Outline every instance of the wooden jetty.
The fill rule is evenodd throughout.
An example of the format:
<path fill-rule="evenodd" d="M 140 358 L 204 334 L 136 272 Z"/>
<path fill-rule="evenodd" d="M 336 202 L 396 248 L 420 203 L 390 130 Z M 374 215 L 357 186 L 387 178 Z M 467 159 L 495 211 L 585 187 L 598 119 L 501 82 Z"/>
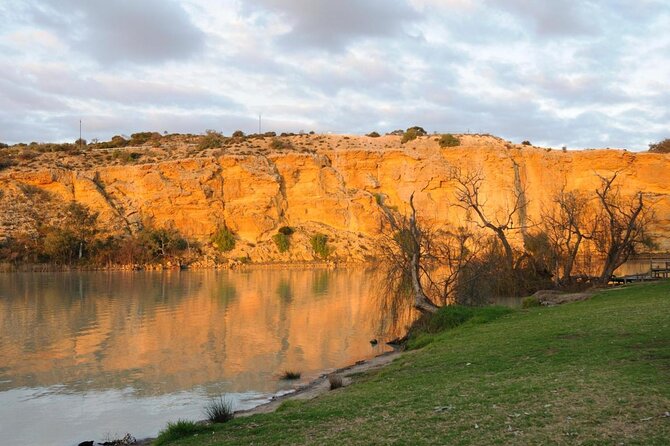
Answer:
<path fill-rule="evenodd" d="M 670 260 L 666 260 L 664 261 L 657 261 L 657 263 L 651 262 L 650 269 L 650 275 L 655 278 L 666 278 L 664 279 L 670 278 Z"/>
<path fill-rule="evenodd" d="M 670 259 L 658 259 L 650 258 L 649 261 L 649 272 L 616 277 L 618 276 L 612 276 L 609 283 L 623 284 L 646 281 L 670 278 Z"/>

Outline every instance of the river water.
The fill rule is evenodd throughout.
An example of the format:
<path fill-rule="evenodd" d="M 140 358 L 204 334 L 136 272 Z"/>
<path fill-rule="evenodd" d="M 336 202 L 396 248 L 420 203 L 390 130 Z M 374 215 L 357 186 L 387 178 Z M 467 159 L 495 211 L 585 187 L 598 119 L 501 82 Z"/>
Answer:
<path fill-rule="evenodd" d="M 362 270 L 253 270 L 249 271 L 34 273 L 0 274 L 0 445 L 73 445 L 82 441 L 121 438 L 127 431 L 138 438 L 155 435 L 171 419 L 204 419 L 203 408 L 211 398 L 226 393 L 238 409 L 251 408 L 296 385 L 279 380 L 278 374 L 287 369 L 302 371 L 302 384 L 322 373 L 384 352 L 383 342 L 373 347 L 368 341 L 375 337 L 374 279 Z"/>

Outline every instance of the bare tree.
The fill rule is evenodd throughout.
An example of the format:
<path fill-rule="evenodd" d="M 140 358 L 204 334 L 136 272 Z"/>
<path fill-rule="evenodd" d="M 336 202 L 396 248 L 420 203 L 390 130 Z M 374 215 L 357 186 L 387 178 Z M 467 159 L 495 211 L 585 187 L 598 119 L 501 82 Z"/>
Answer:
<path fill-rule="evenodd" d="M 651 247 L 653 243 L 647 232 L 648 227 L 653 218 L 653 211 L 650 206 L 645 200 L 642 191 L 636 192 L 633 196 L 625 197 L 621 195 L 620 185 L 614 184 L 621 172 L 616 172 L 610 176 L 599 176 L 601 183 L 600 187 L 596 189 L 596 194 L 600 208 L 598 219 L 598 229 L 595 235 L 595 243 L 597 248 L 604 257 L 604 262 L 599 279 L 600 283 L 607 283 L 616 269 L 622 265 L 642 246 Z"/>
<path fill-rule="evenodd" d="M 591 240 L 596 229 L 597 219 L 589 216 L 590 210 L 589 198 L 583 194 L 576 191 L 566 192 L 562 190 L 553 196 L 551 209 L 543 209 L 542 214 L 542 225 L 553 247 L 557 264 L 555 270 L 556 280 L 569 284 L 576 261 L 584 240 Z"/>
<path fill-rule="evenodd" d="M 522 188 L 516 188 L 513 192 L 513 203 L 505 209 L 500 209 L 492 216 L 487 215 L 486 202 L 482 197 L 481 189 L 484 182 L 484 177 L 481 171 L 465 172 L 456 169 L 453 174 L 453 178 L 456 182 L 456 205 L 469 213 L 473 212 L 477 217 L 473 221 L 481 228 L 485 228 L 491 230 L 499 240 L 504 250 L 505 256 L 505 264 L 509 271 L 513 271 L 515 260 L 514 251 L 508 239 L 507 233 L 512 230 L 521 229 L 521 224 L 518 228 L 514 226 L 514 219 L 527 205 L 524 200 L 525 192 Z"/>
<path fill-rule="evenodd" d="M 380 205 L 385 214 L 389 230 L 383 234 L 381 243 L 385 274 L 385 294 L 389 312 L 394 316 L 396 316 L 402 304 L 411 301 L 413 307 L 423 313 L 434 313 L 439 307 L 426 295 L 421 281 L 427 273 L 431 259 L 432 235 L 420 227 L 417 221 L 417 217 L 412 194 L 409 201 L 411 212 L 410 217 L 396 216 L 384 204 Z"/>
<path fill-rule="evenodd" d="M 385 206 L 382 200 L 378 200 L 386 218 L 380 242 L 381 259 L 383 276 L 380 281 L 384 285 L 380 293 L 382 314 L 390 319 L 392 326 L 397 327 L 398 322 L 405 320 L 409 310 L 414 309 L 425 314 L 433 313 L 442 306 L 457 303 L 457 289 L 461 282 L 461 272 L 477 258 L 478 250 L 474 235 L 465 228 L 435 230 L 419 220 L 414 203 L 414 193 L 409 200 L 411 212 L 409 216 L 403 216 Z"/>

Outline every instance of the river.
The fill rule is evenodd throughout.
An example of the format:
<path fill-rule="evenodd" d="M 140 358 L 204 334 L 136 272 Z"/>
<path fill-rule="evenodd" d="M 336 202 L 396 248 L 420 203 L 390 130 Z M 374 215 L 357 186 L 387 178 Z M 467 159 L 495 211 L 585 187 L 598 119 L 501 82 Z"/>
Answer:
<path fill-rule="evenodd" d="M 0 445 L 58 446 L 119 438 L 128 432 L 138 438 L 155 435 L 171 419 L 204 419 L 203 409 L 211 398 L 226 393 L 237 409 L 251 408 L 297 385 L 279 380 L 279 374 L 287 369 L 302 371 L 301 384 L 315 378 L 322 373 L 384 352 L 383 342 L 373 347 L 369 341 L 375 337 L 375 305 L 371 296 L 375 286 L 371 275 L 361 270 L 257 270 L 248 271 L 25 273 L 0 274 Z"/>

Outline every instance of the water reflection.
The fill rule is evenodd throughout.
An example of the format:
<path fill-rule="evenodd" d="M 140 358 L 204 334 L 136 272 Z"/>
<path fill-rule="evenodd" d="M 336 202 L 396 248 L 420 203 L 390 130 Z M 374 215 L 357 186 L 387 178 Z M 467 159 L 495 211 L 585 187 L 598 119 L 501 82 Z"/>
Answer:
<path fill-rule="evenodd" d="M 276 377 L 283 369 L 300 369 L 307 380 L 323 370 L 336 368 L 379 353 L 384 347 L 371 348 L 368 340 L 374 336 L 374 302 L 370 295 L 372 281 L 364 271 L 290 270 L 257 270 L 244 273 L 223 272 L 0 274 L 0 444 L 66 444 L 89 437 L 100 439 L 104 432 L 100 430 L 105 419 L 145 426 L 140 435 L 154 434 L 170 416 L 187 416 L 197 409 L 196 419 L 208 397 L 222 392 L 236 393 L 239 404 L 249 405 L 283 388 Z M 54 437 L 55 423 L 70 423 L 69 398 L 82 398 L 86 404 L 100 404 L 103 409 L 81 413 L 77 432 Z M 43 443 L 28 440 L 17 421 L 30 419 L 31 435 L 45 434 Z M 54 415 L 35 423 L 31 411 L 36 402 Z"/>

